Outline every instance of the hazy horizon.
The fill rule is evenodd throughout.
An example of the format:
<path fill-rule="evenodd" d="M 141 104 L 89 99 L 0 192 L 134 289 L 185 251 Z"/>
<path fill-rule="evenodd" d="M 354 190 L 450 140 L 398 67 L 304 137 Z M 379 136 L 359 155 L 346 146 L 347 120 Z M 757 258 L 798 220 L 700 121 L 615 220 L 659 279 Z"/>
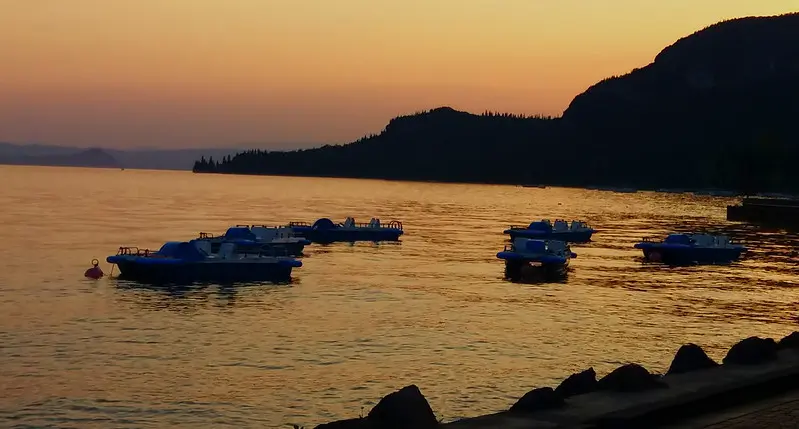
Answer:
<path fill-rule="evenodd" d="M 726 19 L 756 15 L 774 15 L 799 10 L 799 0 L 773 0 L 767 4 L 741 0 L 675 1 L 618 0 L 545 2 L 534 0 L 465 3 L 454 0 L 425 1 L 307 0 L 301 4 L 266 0 L 121 0 L 21 1 L 5 0 L 0 22 L 0 42 L 5 47 L 0 72 L 0 141 L 83 147 L 179 149 L 213 147 L 306 147 L 329 143 L 346 143 L 381 130 L 391 117 L 442 106 L 478 113 L 486 110 L 559 116 L 573 97 L 597 81 L 648 64 L 664 47 L 709 25 Z"/>
<path fill-rule="evenodd" d="M 220 142 L 217 144 L 211 144 L 203 146 L 192 145 L 176 147 L 177 146 L 157 146 L 145 144 L 116 147 L 101 143 L 93 145 L 83 144 L 60 144 L 56 142 L 32 141 L 18 141 L 0 140 L 0 145 L 7 144 L 32 147 L 34 146 L 53 147 L 84 149 L 101 149 L 125 151 L 137 152 L 158 151 L 190 151 L 194 150 L 198 151 L 207 150 L 241 150 L 258 149 L 281 150 L 307 149 L 321 146 L 332 143 L 322 142 L 258 142 L 230 143 Z"/>

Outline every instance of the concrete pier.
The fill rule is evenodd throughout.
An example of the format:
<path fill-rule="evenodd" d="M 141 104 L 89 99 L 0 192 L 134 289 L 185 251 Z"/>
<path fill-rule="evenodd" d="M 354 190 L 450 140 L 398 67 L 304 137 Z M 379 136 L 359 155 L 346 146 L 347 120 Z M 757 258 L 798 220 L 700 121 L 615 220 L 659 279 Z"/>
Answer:
<path fill-rule="evenodd" d="M 718 412 L 708 413 L 672 424 L 658 427 L 658 429 L 799 429 L 799 391 L 794 391 L 789 393 L 767 398 L 731 408 Z"/>

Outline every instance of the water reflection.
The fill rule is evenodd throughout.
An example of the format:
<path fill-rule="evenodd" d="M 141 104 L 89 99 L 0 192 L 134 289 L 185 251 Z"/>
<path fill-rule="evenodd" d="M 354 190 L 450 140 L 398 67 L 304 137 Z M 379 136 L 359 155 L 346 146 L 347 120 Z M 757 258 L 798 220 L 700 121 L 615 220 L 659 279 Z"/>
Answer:
<path fill-rule="evenodd" d="M 183 312 L 211 306 L 219 309 L 249 306 L 265 306 L 280 307 L 280 296 L 299 282 L 275 283 L 258 282 L 230 284 L 198 283 L 190 285 L 157 285 L 117 279 L 111 279 L 111 283 L 117 292 L 116 296 L 119 301 L 129 303 L 150 310 L 169 310 Z"/>
<path fill-rule="evenodd" d="M 535 270 L 528 272 L 523 272 L 519 278 L 508 278 L 503 276 L 504 280 L 510 283 L 530 285 L 540 285 L 542 286 L 550 284 L 566 284 L 568 281 L 568 271 L 555 275 L 549 274 L 540 270 Z"/>

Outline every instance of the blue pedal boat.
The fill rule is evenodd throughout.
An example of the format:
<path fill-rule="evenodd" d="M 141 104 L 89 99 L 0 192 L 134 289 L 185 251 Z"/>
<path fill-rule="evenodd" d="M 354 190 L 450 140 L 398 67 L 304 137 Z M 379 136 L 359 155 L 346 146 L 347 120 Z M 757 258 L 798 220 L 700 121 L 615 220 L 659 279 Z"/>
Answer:
<path fill-rule="evenodd" d="M 326 244 L 337 242 L 371 241 L 375 242 L 386 241 L 397 241 L 404 232 L 401 221 L 391 221 L 384 227 L 377 218 L 372 218 L 369 223 L 356 223 L 352 217 L 348 217 L 344 222 L 337 224 L 327 218 L 321 218 L 312 225 L 302 222 L 291 222 L 289 225 L 297 236 L 303 237 L 315 243 Z"/>
<path fill-rule="evenodd" d="M 167 242 L 157 251 L 132 247 L 120 247 L 116 255 L 107 257 L 107 262 L 119 266 L 120 278 L 149 283 L 162 283 L 189 284 L 197 282 L 256 282 L 260 281 L 279 282 L 290 281 L 292 269 L 302 267 L 302 262 L 290 257 L 278 257 L 256 253 L 251 254 L 235 252 L 235 243 L 224 242 L 217 253 L 211 253 L 211 243 L 206 240 L 193 240 L 186 242 Z"/>
<path fill-rule="evenodd" d="M 540 274 L 546 277 L 560 277 L 565 276 L 571 259 L 578 256 L 570 250 L 568 243 L 561 241 L 532 239 L 517 237 L 510 245 L 506 245 L 504 250 L 497 253 L 497 258 L 505 260 L 505 278 L 517 281 L 531 275 Z"/>
<path fill-rule="evenodd" d="M 659 262 L 670 265 L 709 264 L 721 264 L 730 263 L 739 259 L 748 250 L 745 246 L 732 243 L 727 237 L 702 234 L 673 233 L 668 235 L 664 240 L 658 240 L 650 238 L 644 238 L 642 242 L 636 243 L 634 247 L 642 250 L 646 261 L 653 262 Z"/>
<path fill-rule="evenodd" d="M 512 240 L 520 237 L 525 238 L 555 240 L 567 242 L 580 243 L 589 242 L 595 230 L 582 221 L 574 220 L 570 224 L 564 220 L 559 219 L 554 222 L 554 226 L 547 218 L 540 221 L 533 221 L 527 226 L 512 226 L 504 231 L 504 234 L 508 234 Z"/>
<path fill-rule="evenodd" d="M 231 242 L 236 244 L 236 251 L 246 253 L 258 253 L 269 254 L 273 256 L 302 256 L 305 246 L 312 243 L 303 237 L 297 237 L 292 228 L 286 227 L 271 227 L 263 225 L 238 225 L 227 229 L 223 235 L 215 236 L 209 233 L 201 232 L 199 236 L 199 240 L 208 240 L 211 244 L 211 252 L 216 253 L 223 242 Z"/>

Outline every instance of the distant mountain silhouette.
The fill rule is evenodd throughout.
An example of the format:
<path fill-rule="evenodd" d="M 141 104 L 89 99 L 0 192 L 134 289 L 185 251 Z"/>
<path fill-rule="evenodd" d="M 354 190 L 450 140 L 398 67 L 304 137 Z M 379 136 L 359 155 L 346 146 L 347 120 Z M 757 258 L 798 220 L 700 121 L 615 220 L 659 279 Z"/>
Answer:
<path fill-rule="evenodd" d="M 100 167 L 119 168 L 120 165 L 116 159 L 104 150 L 97 148 L 93 148 L 75 152 L 56 153 L 32 155 L 25 155 L 13 157 L 0 157 L 0 163 L 23 165 L 69 166 L 84 167 Z"/>
<path fill-rule="evenodd" d="M 589 185 L 653 187 L 712 187 L 747 190 L 799 190 L 799 175 L 792 174 L 799 157 L 799 128 L 794 124 L 799 114 L 799 13 L 772 17 L 748 17 L 718 23 L 682 39 L 662 51 L 651 64 L 627 74 L 602 80 L 574 98 L 561 118 L 528 117 L 491 113 L 475 115 L 445 107 L 393 119 L 380 134 L 368 136 L 349 144 L 286 152 L 246 151 L 230 157 L 196 161 L 194 172 L 325 176 L 498 183 L 532 183 L 585 186 Z"/>
<path fill-rule="evenodd" d="M 116 160 L 116 164 L 110 165 L 86 165 L 84 155 L 79 155 L 89 149 L 83 148 L 36 144 L 16 144 L 0 142 L 0 164 L 35 165 L 74 166 L 107 166 L 138 169 L 190 170 L 198 157 L 209 154 L 220 158 L 226 155 L 241 151 L 241 148 L 185 149 L 141 149 L 123 150 L 102 148 L 102 150 Z"/>

